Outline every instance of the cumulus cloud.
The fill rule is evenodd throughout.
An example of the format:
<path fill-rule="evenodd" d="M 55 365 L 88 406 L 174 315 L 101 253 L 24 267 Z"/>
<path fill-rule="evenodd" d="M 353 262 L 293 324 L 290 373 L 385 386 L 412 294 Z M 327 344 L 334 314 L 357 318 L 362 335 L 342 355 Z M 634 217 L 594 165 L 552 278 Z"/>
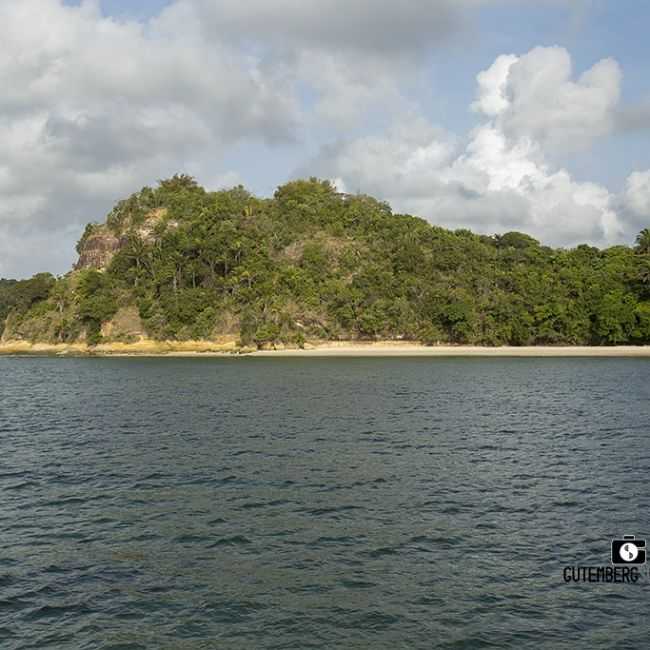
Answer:
<path fill-rule="evenodd" d="M 470 106 L 474 111 L 482 113 L 490 117 L 495 117 L 505 112 L 511 104 L 508 94 L 508 86 L 510 69 L 520 58 L 512 54 L 499 56 L 491 66 L 477 75 L 478 93 L 478 99 Z"/>
<path fill-rule="evenodd" d="M 633 172 L 627 179 L 625 189 L 621 196 L 618 199 L 619 207 L 624 217 L 629 224 L 631 230 L 637 231 L 650 226 L 650 170 Z"/>
<path fill-rule="evenodd" d="M 100 14 L 98 3 L 86 2 L 79 7 L 65 6 L 60 0 L 23 0 L 0 4 L 0 134 L 3 144 L 3 158 L 0 162 L 0 275 L 21 272 L 17 242 L 28 248 L 47 231 L 50 241 L 66 241 L 62 256 L 45 246 L 42 265 L 60 272 L 69 264 L 72 246 L 70 231 L 78 232 L 84 222 L 100 217 L 111 203 L 145 183 L 178 171 L 186 161 L 213 151 L 213 164 L 217 164 L 221 149 L 244 137 L 270 143 L 292 140 L 300 117 L 299 102 L 282 72 L 260 71 L 260 63 L 222 43 L 199 39 L 178 26 L 115 21 Z M 39 268 L 26 248 L 23 257 L 30 272 Z"/>
<path fill-rule="evenodd" d="M 498 57 L 492 66 L 478 75 L 478 97 L 472 108 L 494 119 L 503 133 L 513 138 L 528 137 L 548 148 L 567 150 L 583 147 L 595 138 L 606 134 L 612 129 L 619 100 L 622 74 L 616 61 L 609 59 L 599 61 L 574 81 L 572 77 L 572 62 L 569 53 L 561 47 L 538 47 L 520 57 L 509 55 Z"/>
<path fill-rule="evenodd" d="M 453 135 L 417 117 L 413 99 L 432 51 L 464 31 L 478 7 L 504 0 L 361 0 L 351 3 L 340 0 L 220 0 L 172 0 L 162 12 L 144 22 L 103 16 L 96 0 L 86 0 L 75 6 L 60 0 L 25 0 L 0 3 L 0 131 L 0 275 L 24 275 L 45 269 L 64 273 L 72 262 L 73 246 L 85 222 L 100 219 L 114 202 L 143 185 L 184 170 L 212 188 L 246 180 L 245 169 L 229 170 L 223 155 L 243 140 L 259 149 L 289 143 L 295 153 L 360 126 L 363 133 L 391 118 L 399 125 L 378 135 L 343 140 L 326 148 L 302 173 L 328 175 L 351 191 L 361 190 L 393 200 L 398 208 L 427 216 L 434 222 L 475 227 L 482 230 L 529 229 L 547 241 L 567 244 L 582 239 L 614 241 L 622 221 L 638 222 L 642 183 L 630 176 L 626 196 L 613 197 L 599 185 L 578 182 L 550 162 L 555 151 L 577 148 L 607 132 L 622 113 L 617 106 L 621 74 L 615 61 L 603 60 L 576 78 L 568 53 L 559 48 L 537 48 L 522 56 L 505 54 L 479 75 L 474 109 L 484 122 L 468 135 Z M 286 180 L 282 171 L 269 170 L 275 182 Z"/>
<path fill-rule="evenodd" d="M 622 236 L 621 225 L 612 207 L 612 197 L 606 189 L 593 183 L 577 183 L 566 170 L 551 170 L 533 145 L 511 145 L 503 133 L 489 125 L 475 129 L 463 150 L 454 147 L 453 138 L 428 125 L 422 120 L 413 120 L 406 126 L 397 127 L 385 136 L 364 138 L 328 147 L 306 168 L 316 169 L 319 174 L 336 179 L 336 185 L 352 192 L 359 191 L 385 198 L 399 211 L 423 216 L 434 223 L 454 228 L 467 227 L 487 233 L 522 230 L 532 234 L 548 244 L 571 245 L 586 241 L 600 244 L 618 241 Z"/>
<path fill-rule="evenodd" d="M 553 245 L 571 245 L 586 241 L 600 245 L 621 241 L 626 235 L 626 215 L 617 210 L 621 200 L 596 183 L 577 182 L 566 169 L 554 168 L 547 155 L 557 147 L 560 139 L 576 146 L 607 131 L 618 97 L 619 73 L 617 64 L 608 60 L 594 65 L 575 82 L 570 80 L 571 61 L 567 52 L 558 48 L 537 48 L 523 56 L 506 55 L 498 57 L 492 66 L 477 76 L 478 96 L 471 108 L 489 118 L 462 141 L 428 124 L 424 118 L 404 117 L 396 128 L 382 136 L 366 137 L 324 148 L 312 164 L 317 172 L 340 181 L 346 188 L 378 195 L 390 201 L 398 210 L 421 215 L 434 222 L 452 227 L 469 227 L 488 233 L 515 229 L 524 230 Z M 650 200 L 648 176 L 633 174 L 628 182 L 628 202 L 638 213 L 648 207 L 643 201 Z M 535 104 L 538 99 L 542 104 L 541 110 Z"/>
<path fill-rule="evenodd" d="M 96 0 L 67 5 L 63 0 L 23 0 L 0 3 L 0 136 L 4 145 L 0 166 L 0 275 L 30 273 L 44 267 L 61 273 L 68 266 L 75 235 L 88 220 L 97 219 L 118 199 L 142 185 L 178 171 L 190 170 L 209 184 L 219 177 L 220 158 L 228 148 L 241 139 L 267 146 L 298 141 L 301 128 L 349 127 L 373 106 L 403 108 L 399 86 L 423 62 L 426 52 L 461 27 L 472 0 L 409 0 L 403 4 L 373 0 L 349 3 L 338 0 L 233 1 L 173 0 L 160 14 L 142 22 L 103 16 Z M 61 254 L 47 247 L 38 261 L 27 252 L 45 231 L 51 242 L 60 242 L 66 252 Z M 26 249 L 22 258 L 16 247 L 21 241 Z"/>
<path fill-rule="evenodd" d="M 404 109 L 406 101 L 400 91 L 406 81 L 414 83 L 423 63 L 435 48 L 450 41 L 466 30 L 476 7 L 491 3 L 487 0 L 356 0 L 352 2 L 345 0 L 223 0 L 177 0 L 156 20 L 158 27 L 181 24 L 204 39 L 217 37 L 223 41 L 244 49 L 261 61 L 263 70 L 281 69 L 299 86 L 308 87 L 314 99 L 314 107 L 305 117 L 308 129 L 326 124 L 339 128 L 357 127 L 377 106 L 396 112 Z"/>

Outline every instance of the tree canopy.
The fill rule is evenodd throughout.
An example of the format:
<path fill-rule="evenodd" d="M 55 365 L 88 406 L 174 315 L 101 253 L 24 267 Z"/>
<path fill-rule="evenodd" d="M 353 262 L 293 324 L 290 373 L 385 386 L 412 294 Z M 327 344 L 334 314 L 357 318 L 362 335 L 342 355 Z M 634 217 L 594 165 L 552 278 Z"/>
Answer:
<path fill-rule="evenodd" d="M 59 279 L 43 273 L 23 282 L 0 280 L 0 328 L 9 327 L 11 336 L 50 341 L 72 341 L 84 336 L 91 344 L 102 340 L 102 326 L 121 309 L 137 310 L 145 334 L 156 339 L 195 339 L 235 333 L 244 344 L 264 345 L 279 342 L 300 345 L 307 339 L 394 339 L 495 345 L 650 343 L 650 228 L 640 232 L 634 247 L 616 246 L 602 250 L 584 244 L 570 250 L 549 248 L 524 233 L 510 232 L 492 236 L 443 229 L 414 216 L 393 214 L 389 205 L 365 195 L 341 195 L 329 182 L 316 179 L 291 181 L 278 189 L 272 199 L 257 198 L 241 187 L 210 193 L 182 174 L 145 189 L 118 203 L 108 216 L 105 226 L 121 244 L 106 269 L 81 268 Z M 89 226 L 77 246 L 81 253 L 94 227 Z"/>

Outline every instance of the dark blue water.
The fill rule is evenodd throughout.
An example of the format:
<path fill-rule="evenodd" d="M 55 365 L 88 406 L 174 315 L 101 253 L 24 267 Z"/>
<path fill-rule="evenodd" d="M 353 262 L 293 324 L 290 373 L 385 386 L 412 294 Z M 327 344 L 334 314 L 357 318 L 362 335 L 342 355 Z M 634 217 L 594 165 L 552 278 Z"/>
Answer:
<path fill-rule="evenodd" d="M 0 358 L 0 649 L 80 648 L 648 648 L 650 580 L 645 577 L 635 584 L 564 584 L 565 565 L 608 565 L 611 537 L 623 534 L 650 535 L 650 362 L 645 360 L 569 359 L 26 359 Z"/>

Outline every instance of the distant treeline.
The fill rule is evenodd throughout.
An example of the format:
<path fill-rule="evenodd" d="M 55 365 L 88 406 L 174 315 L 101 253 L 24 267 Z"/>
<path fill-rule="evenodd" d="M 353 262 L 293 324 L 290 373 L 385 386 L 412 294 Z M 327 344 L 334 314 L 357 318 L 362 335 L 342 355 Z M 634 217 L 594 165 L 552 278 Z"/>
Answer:
<path fill-rule="evenodd" d="M 466 230 L 450 231 L 409 215 L 394 215 L 387 204 L 366 196 L 340 195 L 329 182 L 312 179 L 291 182 L 279 188 L 272 199 L 258 199 L 242 188 L 209 193 L 183 174 L 161 182 L 156 189 L 146 188 L 117 204 L 103 225 L 89 225 L 77 247 L 83 260 L 85 251 L 115 247 L 105 269 L 81 268 L 58 279 L 43 273 L 23 282 L 0 280 L 0 329 L 7 327 L 7 336 L 38 341 L 63 342 L 84 339 L 94 344 L 102 340 L 102 326 L 119 312 L 135 314 L 142 332 L 154 339 L 201 339 L 236 333 L 244 345 L 281 343 L 300 345 L 307 339 L 392 339 L 497 345 L 650 343 L 650 229 L 641 232 L 634 247 L 616 246 L 602 250 L 583 244 L 571 250 L 549 248 L 519 231 L 486 237 Z"/>

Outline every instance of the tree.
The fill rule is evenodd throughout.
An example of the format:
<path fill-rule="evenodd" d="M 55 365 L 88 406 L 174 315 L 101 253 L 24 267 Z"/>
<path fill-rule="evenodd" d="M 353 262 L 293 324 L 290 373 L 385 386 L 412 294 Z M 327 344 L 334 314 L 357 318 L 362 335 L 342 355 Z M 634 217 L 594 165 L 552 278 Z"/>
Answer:
<path fill-rule="evenodd" d="M 79 297 L 78 316 L 85 328 L 88 342 L 92 345 L 101 342 L 101 324 L 112 317 L 117 310 L 117 305 L 113 294 L 110 277 L 95 270 L 91 270 L 83 273 L 79 279 L 78 288 Z"/>
<path fill-rule="evenodd" d="M 637 235 L 636 240 L 636 249 L 635 249 L 637 253 L 646 255 L 650 254 L 650 228 L 645 228 Z"/>
<path fill-rule="evenodd" d="M 450 231 L 410 215 L 395 215 L 387 204 L 363 195 L 340 195 L 329 182 L 316 179 L 293 181 L 279 188 L 272 199 L 257 199 L 242 187 L 208 193 L 189 176 L 177 175 L 118 202 L 103 224 L 89 226 L 81 240 L 107 234 L 120 247 L 106 271 L 76 270 L 57 282 L 48 274 L 21 281 L 0 281 L 0 329 L 9 328 L 8 337 L 54 337 L 70 342 L 86 332 L 89 342 L 100 341 L 102 323 L 112 318 L 118 307 L 137 307 L 146 332 L 150 337 L 184 339 L 238 331 L 244 344 L 263 345 L 310 340 L 364 337 L 494 345 L 650 343 L 650 228 L 640 232 L 636 247 L 614 246 L 604 250 L 585 245 L 569 250 L 548 248 L 524 233 L 510 232 L 490 237 L 465 230 Z"/>

